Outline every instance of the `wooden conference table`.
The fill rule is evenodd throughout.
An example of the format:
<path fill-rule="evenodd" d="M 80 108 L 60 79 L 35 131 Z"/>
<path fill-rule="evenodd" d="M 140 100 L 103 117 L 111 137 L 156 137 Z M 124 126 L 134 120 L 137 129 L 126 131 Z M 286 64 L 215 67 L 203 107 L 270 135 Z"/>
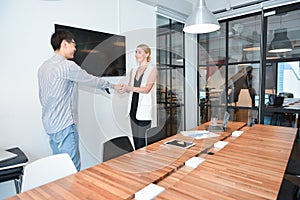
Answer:
<path fill-rule="evenodd" d="M 230 136 L 233 131 L 242 128 L 245 124 L 241 122 L 229 122 L 227 132 L 221 132 L 219 137 L 196 140 L 195 139 L 178 134 L 171 137 L 138 150 L 102 163 L 69 176 L 12 197 L 9 199 L 129 199 L 133 199 L 135 193 L 151 183 L 155 183 L 159 185 L 163 185 L 165 180 L 178 174 L 180 178 L 168 185 L 165 191 L 158 196 L 157 199 L 244 199 L 248 197 L 252 199 L 275 199 L 279 190 L 286 166 L 297 130 L 293 128 L 258 125 L 250 128 L 236 139 L 230 139 Z M 215 142 L 220 140 L 227 140 L 231 142 L 222 149 L 207 158 L 206 161 L 195 169 L 186 170 L 185 161 L 195 156 L 199 156 L 204 152 L 211 148 Z M 174 138 L 188 141 L 192 141 L 197 144 L 187 149 L 163 144 L 164 142 Z M 204 129 L 204 125 L 197 127 L 200 131 Z"/>
<path fill-rule="evenodd" d="M 204 162 L 200 166 L 193 170 L 162 193 L 157 199 L 173 199 L 176 197 L 187 200 L 192 199 L 203 199 L 208 200 L 223 199 L 277 199 L 278 194 L 296 133 L 297 129 L 284 127 L 259 125 L 255 125 L 246 131 L 239 137 L 232 141 L 226 146 Z"/>

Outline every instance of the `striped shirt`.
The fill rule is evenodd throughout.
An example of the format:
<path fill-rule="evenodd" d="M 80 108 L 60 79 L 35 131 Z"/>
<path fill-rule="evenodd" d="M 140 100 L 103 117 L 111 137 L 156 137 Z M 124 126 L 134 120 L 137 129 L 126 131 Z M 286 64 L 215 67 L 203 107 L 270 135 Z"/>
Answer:
<path fill-rule="evenodd" d="M 39 93 L 39 97 L 42 108 L 42 120 L 46 133 L 55 133 L 62 130 L 70 125 L 74 123 L 77 124 L 77 93 L 78 95 L 77 83 L 80 83 L 86 86 L 93 87 L 100 89 L 109 88 L 113 88 L 113 85 L 109 82 L 100 78 L 91 75 L 81 68 L 73 61 L 68 60 L 59 54 L 56 54 L 42 64 L 38 71 Z"/>

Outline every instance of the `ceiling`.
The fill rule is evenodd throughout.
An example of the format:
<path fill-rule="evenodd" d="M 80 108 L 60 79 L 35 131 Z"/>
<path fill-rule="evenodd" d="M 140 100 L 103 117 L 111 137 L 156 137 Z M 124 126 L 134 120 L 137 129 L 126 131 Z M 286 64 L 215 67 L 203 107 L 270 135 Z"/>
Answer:
<path fill-rule="evenodd" d="M 206 0 L 207 7 L 214 13 L 219 20 L 222 19 L 227 18 L 230 16 L 236 16 L 254 11 L 257 11 L 261 9 L 261 7 L 269 7 L 267 8 L 273 7 L 276 5 L 290 4 L 291 3 L 300 2 L 300 0 Z M 167 11 L 167 13 L 173 12 L 176 15 L 181 15 L 180 18 L 185 20 L 192 12 L 197 4 L 199 0 L 137 0 L 137 1 L 159 8 L 157 9 L 163 8 L 162 9 Z M 179 21 L 183 21 L 176 18 Z"/>
<path fill-rule="evenodd" d="M 222 11 L 229 10 L 232 8 L 239 7 L 247 5 L 255 4 L 268 1 L 270 0 L 206 0 L 207 7 L 213 12 L 217 12 Z M 200 0 L 183 0 L 193 5 L 194 8 L 197 4 L 197 2 Z"/>
<path fill-rule="evenodd" d="M 184 14 L 189 14 L 197 4 L 198 0 L 136 0 L 145 3 L 152 6 L 163 6 L 163 7 L 171 9 Z M 257 4 L 262 2 L 271 1 L 269 0 L 206 0 L 207 7 L 213 12 L 225 11 L 231 9 L 231 8 L 240 7 L 246 5 Z"/>

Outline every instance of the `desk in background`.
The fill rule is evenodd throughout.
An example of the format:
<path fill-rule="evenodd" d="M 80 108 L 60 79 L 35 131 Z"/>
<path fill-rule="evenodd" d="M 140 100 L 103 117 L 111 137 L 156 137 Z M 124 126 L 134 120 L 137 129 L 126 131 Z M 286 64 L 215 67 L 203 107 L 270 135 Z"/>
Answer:
<path fill-rule="evenodd" d="M 298 128 L 299 128 L 299 123 L 300 105 L 300 99 L 298 98 L 285 98 L 282 106 L 277 107 L 275 106 L 267 106 L 265 107 L 265 111 L 266 113 L 270 113 L 274 114 L 275 113 L 285 113 L 294 114 L 296 115 L 295 120 L 295 127 Z"/>

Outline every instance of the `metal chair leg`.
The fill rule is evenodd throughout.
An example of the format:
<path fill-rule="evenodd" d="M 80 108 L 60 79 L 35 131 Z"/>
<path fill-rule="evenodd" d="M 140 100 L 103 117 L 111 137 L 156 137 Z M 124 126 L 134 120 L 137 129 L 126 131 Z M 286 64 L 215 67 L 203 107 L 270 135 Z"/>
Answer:
<path fill-rule="evenodd" d="M 22 179 L 22 174 L 21 176 L 20 174 L 19 179 L 15 179 L 14 181 L 16 192 L 18 195 L 21 191 Z"/>

